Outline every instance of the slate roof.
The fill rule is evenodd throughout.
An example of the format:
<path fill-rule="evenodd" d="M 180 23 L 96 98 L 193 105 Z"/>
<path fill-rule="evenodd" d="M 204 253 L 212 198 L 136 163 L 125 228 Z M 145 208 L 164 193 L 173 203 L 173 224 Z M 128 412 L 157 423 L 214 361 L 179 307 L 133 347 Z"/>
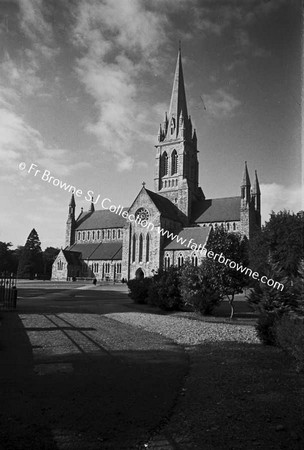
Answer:
<path fill-rule="evenodd" d="M 80 262 L 81 254 L 78 252 L 74 251 L 62 250 L 68 264 L 75 265 L 81 265 L 81 260 Z"/>
<path fill-rule="evenodd" d="M 70 251 L 77 252 L 81 253 L 82 259 L 103 260 L 122 260 L 122 243 L 116 242 L 107 242 L 105 243 L 100 243 L 74 244 L 67 249 Z"/>
<path fill-rule="evenodd" d="M 76 229 L 77 231 L 86 230 L 106 228 L 117 228 L 125 226 L 126 219 L 119 215 L 112 212 L 108 210 L 97 210 L 92 213 L 86 218 L 82 219 L 83 216 L 80 216 L 77 221 L 78 224 Z M 129 208 L 123 208 L 122 212 L 124 211 L 128 211 Z"/>
<path fill-rule="evenodd" d="M 240 205 L 241 197 L 227 197 L 229 198 L 208 199 L 204 200 L 193 205 L 193 209 L 192 216 L 193 222 L 198 223 L 216 222 L 235 221 L 240 221 Z"/>
<path fill-rule="evenodd" d="M 177 207 L 168 199 L 158 194 L 146 189 L 146 191 L 149 196 L 161 214 L 164 218 L 168 218 L 176 221 L 181 222 L 181 220 L 179 216 L 179 211 Z"/>
<path fill-rule="evenodd" d="M 207 241 L 210 231 L 210 227 L 188 227 L 181 230 L 177 237 L 178 238 L 185 239 L 184 244 L 183 244 L 175 239 L 165 246 L 165 250 L 186 250 L 189 242 L 191 238 L 193 239 L 192 244 L 197 244 L 197 246 L 202 245 Z M 192 250 L 190 246 L 187 249 Z"/>

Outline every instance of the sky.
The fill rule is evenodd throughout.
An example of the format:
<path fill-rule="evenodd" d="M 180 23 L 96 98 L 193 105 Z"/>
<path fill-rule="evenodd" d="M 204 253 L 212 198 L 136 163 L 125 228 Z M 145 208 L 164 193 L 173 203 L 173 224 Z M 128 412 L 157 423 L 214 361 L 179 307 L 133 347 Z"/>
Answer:
<path fill-rule="evenodd" d="M 252 183 L 257 169 L 262 193 L 262 219 L 268 220 L 270 212 L 286 209 L 297 212 L 303 208 L 303 166 L 301 136 L 301 0 L 287 0 L 68 0 L 0 0 L 0 205 L 0 241 L 12 242 L 14 246 L 23 245 L 32 228 L 37 230 L 43 247 L 64 245 L 65 226 L 71 194 L 46 179 L 45 171 L 62 183 L 74 186 L 83 192 L 76 200 L 77 213 L 89 207 L 87 191 L 93 191 L 95 196 L 109 197 L 114 205 L 130 206 L 145 181 L 147 188 L 153 190 L 155 148 L 159 124 L 168 110 L 179 42 L 181 46 L 188 110 L 197 131 L 200 169 L 200 184 L 207 198 L 213 198 L 240 195 L 240 185 L 246 160 Z"/>

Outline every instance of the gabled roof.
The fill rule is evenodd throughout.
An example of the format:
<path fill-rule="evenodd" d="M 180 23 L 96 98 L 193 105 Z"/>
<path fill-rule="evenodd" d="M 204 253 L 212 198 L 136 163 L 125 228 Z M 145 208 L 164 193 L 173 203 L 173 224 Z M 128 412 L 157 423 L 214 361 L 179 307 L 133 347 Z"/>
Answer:
<path fill-rule="evenodd" d="M 106 242 L 108 243 L 84 244 L 74 244 L 67 250 L 81 253 L 82 259 L 101 260 L 122 260 L 122 243 L 116 242 Z"/>
<path fill-rule="evenodd" d="M 75 265 L 81 265 L 81 260 L 80 262 L 81 255 L 80 253 L 76 251 L 62 250 L 63 253 L 68 264 Z"/>
<path fill-rule="evenodd" d="M 145 189 L 147 193 L 161 214 L 164 218 L 168 218 L 178 222 L 181 223 L 181 220 L 179 216 L 179 211 L 177 207 L 168 199 L 167 198 L 162 196 L 147 189 Z"/>
<path fill-rule="evenodd" d="M 93 212 L 89 215 L 83 219 L 80 217 L 78 218 L 76 227 L 76 231 L 96 229 L 107 228 L 116 228 L 125 226 L 126 219 L 119 215 L 112 212 L 108 210 L 98 210 Z M 129 208 L 123 208 L 122 212 L 124 211 L 128 211 Z"/>
<path fill-rule="evenodd" d="M 197 226 L 199 227 L 188 227 L 181 230 L 176 239 L 175 239 L 165 246 L 165 250 L 191 250 L 191 244 L 198 244 L 197 246 L 205 244 L 208 238 L 210 231 L 210 227 L 203 227 Z M 187 247 L 191 238 L 193 242 Z"/>
<path fill-rule="evenodd" d="M 232 221 L 240 221 L 240 205 L 241 197 L 227 197 L 229 198 L 208 199 L 195 203 L 193 207 L 192 218 L 195 223 L 219 222 Z"/>

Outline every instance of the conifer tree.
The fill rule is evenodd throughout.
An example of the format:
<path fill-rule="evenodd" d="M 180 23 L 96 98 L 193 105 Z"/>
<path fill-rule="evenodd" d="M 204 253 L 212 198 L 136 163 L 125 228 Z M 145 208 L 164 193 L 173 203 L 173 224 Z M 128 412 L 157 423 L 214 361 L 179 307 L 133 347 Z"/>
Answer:
<path fill-rule="evenodd" d="M 21 254 L 19 262 L 17 274 L 18 278 L 32 279 L 40 276 L 43 272 L 43 259 L 40 240 L 36 230 L 34 228 L 30 233 Z"/>

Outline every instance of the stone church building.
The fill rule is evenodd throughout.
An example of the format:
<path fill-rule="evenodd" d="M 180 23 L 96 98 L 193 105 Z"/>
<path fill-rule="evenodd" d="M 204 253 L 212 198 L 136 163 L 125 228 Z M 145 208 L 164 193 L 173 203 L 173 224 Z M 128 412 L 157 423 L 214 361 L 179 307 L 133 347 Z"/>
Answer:
<path fill-rule="evenodd" d="M 61 250 L 53 264 L 52 280 L 66 280 L 74 277 L 116 281 L 133 278 L 137 275 L 150 276 L 160 268 L 166 268 L 172 265 L 180 266 L 189 258 L 195 266 L 199 264 L 204 256 L 200 250 L 207 242 L 211 227 L 223 227 L 230 232 L 238 232 L 250 238 L 261 225 L 261 195 L 256 171 L 253 187 L 251 185 L 246 162 L 241 183 L 239 196 L 223 198 L 207 199 L 199 185 L 199 170 L 197 136 L 187 109 L 181 54 L 179 49 L 169 111 L 159 129 L 156 148 L 154 184 L 154 191 L 146 190 L 145 183 L 130 207 L 122 209 L 120 214 L 115 214 L 108 209 L 96 210 L 92 202 L 88 211 L 82 211 L 76 219 L 75 212 L 76 206 L 73 194 L 70 202 L 66 230 L 65 248 Z"/>

